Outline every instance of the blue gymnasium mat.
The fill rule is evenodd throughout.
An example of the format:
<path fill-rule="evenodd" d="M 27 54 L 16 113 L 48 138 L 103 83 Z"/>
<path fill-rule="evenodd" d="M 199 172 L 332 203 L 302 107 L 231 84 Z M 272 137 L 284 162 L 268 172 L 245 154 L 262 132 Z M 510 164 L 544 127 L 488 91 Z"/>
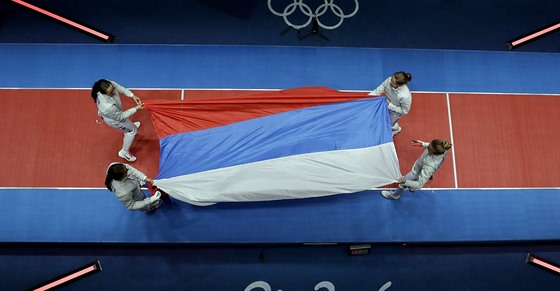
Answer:
<path fill-rule="evenodd" d="M 0 243 L 21 242 L 92 243 L 108 242 L 123 243 L 314 243 L 333 242 L 338 243 L 375 242 L 379 243 L 402 242 L 450 242 L 551 241 L 560 239 L 560 189 L 478 190 L 424 190 L 406 194 L 398 201 L 383 199 L 376 190 L 359 193 L 307 199 L 246 203 L 222 203 L 206 207 L 192 206 L 178 201 L 165 205 L 155 213 L 147 215 L 139 211 L 129 212 L 109 191 L 101 189 L 78 190 L 74 189 L 1 189 L 0 194 Z"/>
<path fill-rule="evenodd" d="M 560 87 L 560 54 L 548 53 L 495 52 L 438 50 L 306 47 L 250 46 L 156 45 L 0 44 L 0 88 L 90 88 L 94 81 L 103 78 L 116 80 L 130 88 L 222 88 L 245 89 L 281 89 L 308 86 L 324 86 L 340 90 L 372 90 L 383 80 L 395 72 L 403 70 L 412 73 L 413 77 L 410 88 L 415 91 L 559 94 Z"/>

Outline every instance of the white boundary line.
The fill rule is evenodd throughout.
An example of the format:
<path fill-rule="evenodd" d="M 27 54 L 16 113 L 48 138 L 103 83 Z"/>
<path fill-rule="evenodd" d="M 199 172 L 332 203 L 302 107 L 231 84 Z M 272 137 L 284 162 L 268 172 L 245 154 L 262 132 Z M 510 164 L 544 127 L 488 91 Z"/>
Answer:
<path fill-rule="evenodd" d="M 126 87 L 130 90 L 173 90 L 196 91 L 219 91 L 217 90 L 226 91 L 278 91 L 284 89 L 277 89 L 271 88 L 267 89 L 263 88 L 255 88 L 249 89 L 245 88 L 134 88 Z M 464 94 L 471 95 L 475 94 L 494 95 L 532 95 L 555 96 L 559 96 L 560 92 L 556 93 L 533 93 L 497 92 L 456 92 L 448 91 L 450 92 L 438 91 L 411 91 L 411 93 L 422 93 L 445 94 Z M 4 89 L 11 90 L 15 90 L 19 89 L 24 90 L 91 90 L 91 88 L 29 88 L 7 87 L 0 87 L 0 90 Z M 371 92 L 371 90 L 357 90 L 351 89 L 345 90 L 341 89 L 336 91 L 345 92 Z"/>
<path fill-rule="evenodd" d="M 453 128 L 452 121 L 450 104 L 449 93 L 446 93 L 446 99 L 448 115 L 449 127 L 451 142 L 452 145 L 455 146 L 454 138 L 453 133 Z M 455 188 L 459 188 L 458 185 L 458 179 L 456 166 L 455 147 L 454 147 L 452 151 L 453 164 L 454 182 Z"/>
<path fill-rule="evenodd" d="M 538 95 L 555 96 L 559 96 L 560 92 L 558 93 L 525 93 L 503 92 L 451 92 L 453 91 L 448 92 L 428 91 L 410 91 L 413 93 L 431 93 L 440 94 L 444 93 L 449 94 L 454 94 L 475 95 Z"/>

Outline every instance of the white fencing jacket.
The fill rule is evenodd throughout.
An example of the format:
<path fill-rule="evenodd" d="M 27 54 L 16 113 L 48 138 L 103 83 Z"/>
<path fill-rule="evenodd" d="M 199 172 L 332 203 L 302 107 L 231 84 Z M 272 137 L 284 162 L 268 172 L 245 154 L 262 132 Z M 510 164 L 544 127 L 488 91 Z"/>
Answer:
<path fill-rule="evenodd" d="M 392 88 L 390 83 L 392 76 L 384 81 L 374 90 L 367 95 L 374 96 L 378 96 L 385 95 L 387 99 L 390 103 L 388 105 L 388 109 L 402 116 L 408 114 L 410 110 L 412 102 L 412 98 L 410 90 L 406 84 L 398 87 L 397 89 Z"/>
<path fill-rule="evenodd" d="M 143 173 L 129 165 L 125 164 L 128 172 L 126 177 L 120 181 L 114 180 L 112 181 L 111 186 L 113 192 L 117 197 L 124 205 L 127 209 L 131 210 L 135 210 L 142 209 L 151 204 L 150 201 L 150 197 L 146 197 L 140 186 L 140 182 L 144 180 L 147 176 Z"/>
<path fill-rule="evenodd" d="M 122 104 L 119 95 L 121 93 L 130 98 L 134 95 L 131 91 L 122 86 L 116 82 L 110 81 L 113 85 L 115 89 L 113 95 L 107 95 L 100 92 L 97 93 L 97 99 L 98 115 L 104 119 L 107 123 L 118 127 L 124 123 L 130 116 L 137 112 L 137 108 L 131 108 L 123 112 Z"/>
<path fill-rule="evenodd" d="M 402 185 L 408 188 L 414 190 L 421 189 L 428 180 L 436 171 L 440 167 L 444 160 L 446 156 L 448 151 L 440 155 L 431 154 L 428 150 L 429 143 L 423 141 L 422 145 L 424 148 L 422 155 L 416 160 L 410 173 L 406 175 L 405 183 Z"/>

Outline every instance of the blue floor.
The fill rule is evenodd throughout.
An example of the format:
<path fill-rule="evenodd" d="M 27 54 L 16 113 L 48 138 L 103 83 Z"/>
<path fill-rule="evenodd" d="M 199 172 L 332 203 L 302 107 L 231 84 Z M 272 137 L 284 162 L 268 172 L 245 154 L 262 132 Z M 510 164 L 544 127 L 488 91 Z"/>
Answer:
<path fill-rule="evenodd" d="M 306 86 L 324 86 L 339 90 L 373 90 L 384 79 L 395 72 L 403 70 L 412 74 L 414 78 L 409 85 L 412 91 L 525 93 L 560 94 L 560 54 L 546 53 L 495 52 L 401 49 L 285 47 L 255 46 L 201 46 L 179 45 L 81 45 L 10 44 L 0 46 L 0 88 L 91 88 L 92 83 L 101 78 L 110 78 L 130 88 L 227 88 L 250 89 L 283 89 Z"/>
<path fill-rule="evenodd" d="M 172 201 L 154 214 L 148 215 L 138 211 L 130 212 L 116 202 L 113 194 L 106 190 L 69 190 L 1 189 L 0 194 L 0 243 L 20 243 L 24 242 L 47 243 L 211 243 L 215 244 L 242 243 L 379 243 L 515 242 L 560 241 L 560 193 L 559 189 L 489 190 L 424 190 L 403 196 L 399 201 L 387 200 L 381 197 L 378 191 L 373 191 L 319 198 L 265 202 L 235 203 L 222 203 L 206 207 L 193 206 L 179 201 Z"/>

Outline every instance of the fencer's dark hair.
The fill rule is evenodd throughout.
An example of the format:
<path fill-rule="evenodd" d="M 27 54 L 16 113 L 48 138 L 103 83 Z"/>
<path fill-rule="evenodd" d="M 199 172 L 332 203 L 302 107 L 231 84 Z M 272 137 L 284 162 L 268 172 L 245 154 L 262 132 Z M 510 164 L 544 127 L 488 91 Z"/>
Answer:
<path fill-rule="evenodd" d="M 91 97 L 92 97 L 94 102 L 97 102 L 97 93 L 100 92 L 104 94 L 107 93 L 107 90 L 111 84 L 111 82 L 105 79 L 101 79 L 99 80 L 93 84 L 91 93 Z"/>
<path fill-rule="evenodd" d="M 112 192 L 112 189 L 111 184 L 113 180 L 115 180 L 119 181 L 126 177 L 127 171 L 125 164 L 117 163 L 112 165 L 108 168 L 106 177 L 105 184 L 108 190 Z"/>
<path fill-rule="evenodd" d="M 432 140 L 430 143 L 434 152 L 434 154 L 439 155 L 443 154 L 444 153 L 452 147 L 452 144 L 450 143 L 446 140 Z"/>
<path fill-rule="evenodd" d="M 394 74 L 395 80 L 398 86 L 406 84 L 412 80 L 412 75 L 403 71 L 399 71 Z"/>

